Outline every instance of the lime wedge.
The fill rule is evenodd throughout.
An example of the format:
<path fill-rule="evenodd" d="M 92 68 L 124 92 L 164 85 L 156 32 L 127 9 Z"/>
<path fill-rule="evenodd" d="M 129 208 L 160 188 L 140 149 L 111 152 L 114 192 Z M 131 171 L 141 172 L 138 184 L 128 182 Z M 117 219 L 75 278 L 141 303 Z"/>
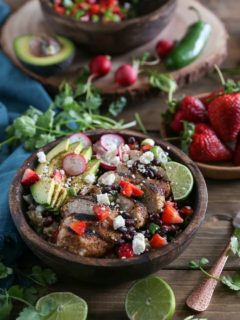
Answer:
<path fill-rule="evenodd" d="M 166 171 L 168 177 L 170 181 L 174 200 L 182 200 L 186 198 L 190 193 L 192 190 L 194 182 L 193 177 L 189 169 L 185 166 L 179 163 L 171 161 L 165 164 L 164 167 Z"/>
<path fill-rule="evenodd" d="M 87 318 L 88 308 L 87 304 L 84 300 L 77 296 L 71 293 L 67 292 L 57 292 L 55 293 L 51 293 L 39 299 L 36 305 L 36 310 L 40 312 L 41 314 L 46 315 L 48 320 L 84 320 Z"/>
<path fill-rule="evenodd" d="M 171 320 L 174 314 L 175 310 L 175 297 L 173 292 L 170 286 L 163 280 L 157 276 L 151 276 L 146 278 L 135 283 L 130 289 L 127 295 L 125 303 L 125 308 L 129 319 L 134 320 Z"/>

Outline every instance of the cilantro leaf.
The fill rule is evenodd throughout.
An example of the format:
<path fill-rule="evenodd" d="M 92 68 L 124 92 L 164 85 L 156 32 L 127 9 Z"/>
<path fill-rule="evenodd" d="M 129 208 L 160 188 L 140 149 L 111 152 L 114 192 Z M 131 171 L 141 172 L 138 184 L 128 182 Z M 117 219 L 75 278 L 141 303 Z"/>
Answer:
<path fill-rule="evenodd" d="M 14 122 L 15 134 L 17 138 L 30 138 L 34 136 L 36 132 L 35 121 L 30 117 L 26 115 L 23 115 L 15 120 Z"/>
<path fill-rule="evenodd" d="M 38 311 L 36 311 L 36 309 L 32 307 L 27 307 L 23 309 L 20 313 L 16 320 L 42 320 L 44 319 Z"/>
<path fill-rule="evenodd" d="M 32 268 L 32 272 L 30 276 L 32 280 L 44 286 L 49 285 L 56 283 L 57 279 L 56 275 L 52 270 L 47 268 L 45 269 L 39 266 L 35 266 Z"/>
<path fill-rule="evenodd" d="M 166 74 L 159 73 L 159 72 L 154 71 L 150 73 L 149 78 L 149 82 L 152 87 L 157 88 L 164 92 L 171 93 L 175 92 L 177 88 L 177 85 L 170 75 Z"/>
<path fill-rule="evenodd" d="M 236 236 L 232 236 L 234 237 L 231 237 L 231 241 L 230 246 L 231 244 L 231 250 L 233 254 L 239 257 L 240 257 L 240 250 L 239 241 L 237 237 Z"/>
<path fill-rule="evenodd" d="M 11 297 L 16 297 L 22 299 L 24 298 L 24 288 L 19 286 L 20 285 L 15 285 L 13 286 L 8 289 L 8 293 L 10 297 L 13 296 Z"/>
<path fill-rule="evenodd" d="M 54 118 L 55 112 L 53 110 L 49 109 L 46 112 L 39 116 L 36 122 L 36 125 L 42 128 L 47 129 L 51 129 L 53 125 Z"/>
<path fill-rule="evenodd" d="M 234 291 L 240 291 L 240 273 L 237 273 L 232 276 L 232 277 L 228 275 L 229 276 L 224 276 L 221 278 L 221 282 L 225 285 L 230 289 Z"/>
<path fill-rule="evenodd" d="M 191 260 L 189 263 L 189 267 L 192 269 L 199 269 L 199 268 L 204 266 L 208 264 L 209 262 L 209 260 L 205 258 L 201 258 L 200 260 Z"/>
<path fill-rule="evenodd" d="M 111 103 L 109 107 L 108 111 L 110 114 L 111 115 L 115 117 L 119 115 L 123 110 L 126 105 L 127 101 L 128 100 L 124 97 L 120 97 L 119 99 Z"/>
<path fill-rule="evenodd" d="M 4 295 L 0 294 L 0 319 L 2 320 L 6 320 L 10 319 L 10 315 L 13 307 L 12 304 L 11 300 L 9 299 L 8 295 Z"/>
<path fill-rule="evenodd" d="M 13 273 L 13 272 L 12 268 L 10 268 L 6 266 L 1 262 L 0 263 L 0 279 L 3 279 L 7 277 Z"/>
<path fill-rule="evenodd" d="M 36 138 L 35 143 L 35 147 L 38 148 L 40 148 L 49 143 L 55 140 L 55 136 L 50 134 L 41 134 L 37 137 Z"/>

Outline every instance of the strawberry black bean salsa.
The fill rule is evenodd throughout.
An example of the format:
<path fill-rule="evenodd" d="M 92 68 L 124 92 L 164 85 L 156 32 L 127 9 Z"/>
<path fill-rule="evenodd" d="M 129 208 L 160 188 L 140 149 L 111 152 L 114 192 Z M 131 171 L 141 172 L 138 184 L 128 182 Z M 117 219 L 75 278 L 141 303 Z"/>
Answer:
<path fill-rule="evenodd" d="M 73 17 L 78 20 L 85 22 L 102 22 L 106 23 L 111 22 L 119 22 L 128 19 L 133 18 L 137 16 L 137 6 L 140 0 L 131 0 L 127 1 L 117 0 L 50 0 L 49 3 L 55 11 L 59 14 Z"/>
<path fill-rule="evenodd" d="M 125 259 L 140 255 L 151 250 L 161 249 L 176 238 L 189 223 L 194 212 L 191 206 L 191 193 L 193 185 L 193 176 L 187 167 L 170 159 L 167 151 L 156 145 L 153 139 L 148 138 L 141 141 L 133 137 L 125 139 L 119 134 L 108 133 L 103 135 L 93 144 L 89 137 L 82 133 L 76 133 L 67 139 L 63 140 L 47 153 L 41 151 L 37 152 L 38 164 L 34 170 L 29 168 L 25 170 L 21 182 L 25 189 L 24 199 L 27 203 L 26 215 L 30 224 L 37 233 L 47 241 L 53 245 L 80 256 L 91 257 L 117 257 Z"/>

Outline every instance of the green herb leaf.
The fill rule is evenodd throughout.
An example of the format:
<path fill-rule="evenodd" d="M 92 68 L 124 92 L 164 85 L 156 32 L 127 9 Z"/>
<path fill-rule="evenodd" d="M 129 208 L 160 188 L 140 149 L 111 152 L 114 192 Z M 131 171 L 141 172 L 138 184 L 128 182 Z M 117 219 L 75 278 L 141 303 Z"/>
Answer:
<path fill-rule="evenodd" d="M 36 126 L 38 126 L 45 129 L 50 129 L 52 128 L 54 119 L 55 113 L 53 110 L 49 109 L 46 112 L 39 116 L 39 117 L 36 122 Z"/>
<path fill-rule="evenodd" d="M 224 276 L 221 278 L 221 282 L 225 285 L 230 289 L 234 291 L 240 291 L 240 273 L 238 273 L 234 274 L 231 278 L 231 276 Z"/>
<path fill-rule="evenodd" d="M 159 229 L 160 231 L 160 226 L 154 223 L 151 223 L 149 227 L 149 231 L 151 234 L 155 234 Z"/>
<path fill-rule="evenodd" d="M 24 299 L 30 303 L 33 304 L 37 301 L 38 295 L 38 290 L 34 287 L 30 287 L 28 288 L 24 288 Z"/>
<path fill-rule="evenodd" d="M 125 107 L 127 103 L 127 99 L 124 97 L 120 97 L 119 99 L 111 103 L 109 107 L 108 111 L 110 114 L 111 115 L 115 117 L 119 115 L 123 110 Z"/>
<path fill-rule="evenodd" d="M 6 266 L 1 262 L 0 263 L 0 279 L 3 279 L 7 277 L 13 273 L 13 272 L 12 268 L 10 268 Z"/>
<path fill-rule="evenodd" d="M 192 123 L 185 121 L 183 121 L 183 130 L 181 134 L 181 148 L 184 152 L 188 154 L 188 150 L 189 146 L 192 142 L 192 136 L 194 135 L 195 129 L 195 125 Z"/>
<path fill-rule="evenodd" d="M 10 319 L 10 315 L 13 307 L 12 304 L 11 300 L 9 299 L 8 295 L 6 295 L 0 294 L 0 319 L 2 320 L 6 320 Z"/>
<path fill-rule="evenodd" d="M 67 192 L 68 196 L 76 196 L 76 192 L 74 188 L 72 187 L 71 187 L 67 189 Z"/>
<path fill-rule="evenodd" d="M 17 138 L 30 138 L 34 136 L 36 132 L 35 121 L 31 117 L 24 115 L 15 120 L 14 122 L 15 134 Z"/>
<path fill-rule="evenodd" d="M 32 268 L 32 272 L 30 276 L 33 281 L 37 281 L 35 282 L 38 283 L 44 286 L 49 285 L 56 283 L 57 279 L 56 274 L 50 269 L 43 269 L 43 268 L 39 266 L 35 266 Z"/>
<path fill-rule="evenodd" d="M 19 286 L 20 285 L 15 285 L 11 287 L 8 290 L 8 292 L 9 296 L 16 297 L 22 299 L 24 298 L 24 288 Z"/>
<path fill-rule="evenodd" d="M 200 260 L 191 260 L 189 263 L 189 267 L 192 269 L 199 269 L 199 268 L 204 266 L 208 264 L 209 262 L 209 260 L 205 258 L 201 258 Z"/>
<path fill-rule="evenodd" d="M 39 312 L 37 312 L 35 308 L 31 307 L 27 307 L 23 309 L 20 313 L 16 320 L 44 320 L 44 319 Z"/>
<path fill-rule="evenodd" d="M 237 237 L 236 236 L 232 236 L 234 237 L 231 237 L 231 250 L 233 254 L 238 256 L 239 258 L 240 256 L 240 250 L 239 241 Z"/>
<path fill-rule="evenodd" d="M 157 88 L 164 92 L 168 93 L 172 92 L 171 93 L 175 92 L 177 88 L 177 84 L 176 83 L 169 74 L 164 74 L 154 71 L 152 72 L 150 72 L 149 78 L 149 82 L 152 87 Z"/>

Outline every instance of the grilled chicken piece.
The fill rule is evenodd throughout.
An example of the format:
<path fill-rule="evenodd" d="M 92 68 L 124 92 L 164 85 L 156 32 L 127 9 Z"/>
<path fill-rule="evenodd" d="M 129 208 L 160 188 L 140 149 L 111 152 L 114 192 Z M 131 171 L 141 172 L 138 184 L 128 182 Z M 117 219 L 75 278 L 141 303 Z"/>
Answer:
<path fill-rule="evenodd" d="M 146 207 L 139 203 L 136 203 L 134 207 L 131 211 L 130 213 L 131 215 L 134 219 L 135 223 L 135 227 L 138 229 L 142 227 L 147 223 L 148 217 L 148 212 Z"/>
<path fill-rule="evenodd" d="M 163 180 L 155 180 L 149 179 L 148 182 L 149 182 L 156 185 L 160 192 L 162 192 L 162 194 L 166 197 L 164 198 L 168 198 L 170 196 L 171 192 L 171 186 L 169 181 L 166 181 L 162 179 Z"/>
<path fill-rule="evenodd" d="M 76 196 L 71 198 L 70 198 L 68 202 L 61 208 L 61 213 L 62 217 L 67 217 L 73 214 L 84 214 L 93 215 L 93 207 L 96 203 L 95 202 L 91 197 L 87 196 Z"/>
<path fill-rule="evenodd" d="M 68 226 L 75 220 L 71 215 L 63 220 L 61 225 L 59 231 L 57 242 L 57 246 L 62 248 L 68 251 L 81 256 L 90 257 L 102 257 L 106 255 L 108 251 L 112 248 L 112 244 L 104 240 L 97 234 L 92 232 L 86 233 L 84 235 L 80 236 L 71 231 Z M 91 227 L 91 221 L 88 226 Z"/>
<path fill-rule="evenodd" d="M 155 180 L 153 180 L 154 182 L 155 183 L 151 182 L 148 181 L 142 184 L 142 187 L 141 187 L 144 193 L 143 198 L 143 202 L 146 206 L 149 213 L 158 212 L 164 207 L 165 199 L 164 193 L 163 189 L 158 187 Z"/>
<path fill-rule="evenodd" d="M 124 195 L 119 194 L 116 201 L 119 205 L 121 210 L 124 211 L 130 212 L 133 209 L 135 205 L 134 201 L 132 199 L 122 196 Z"/>

